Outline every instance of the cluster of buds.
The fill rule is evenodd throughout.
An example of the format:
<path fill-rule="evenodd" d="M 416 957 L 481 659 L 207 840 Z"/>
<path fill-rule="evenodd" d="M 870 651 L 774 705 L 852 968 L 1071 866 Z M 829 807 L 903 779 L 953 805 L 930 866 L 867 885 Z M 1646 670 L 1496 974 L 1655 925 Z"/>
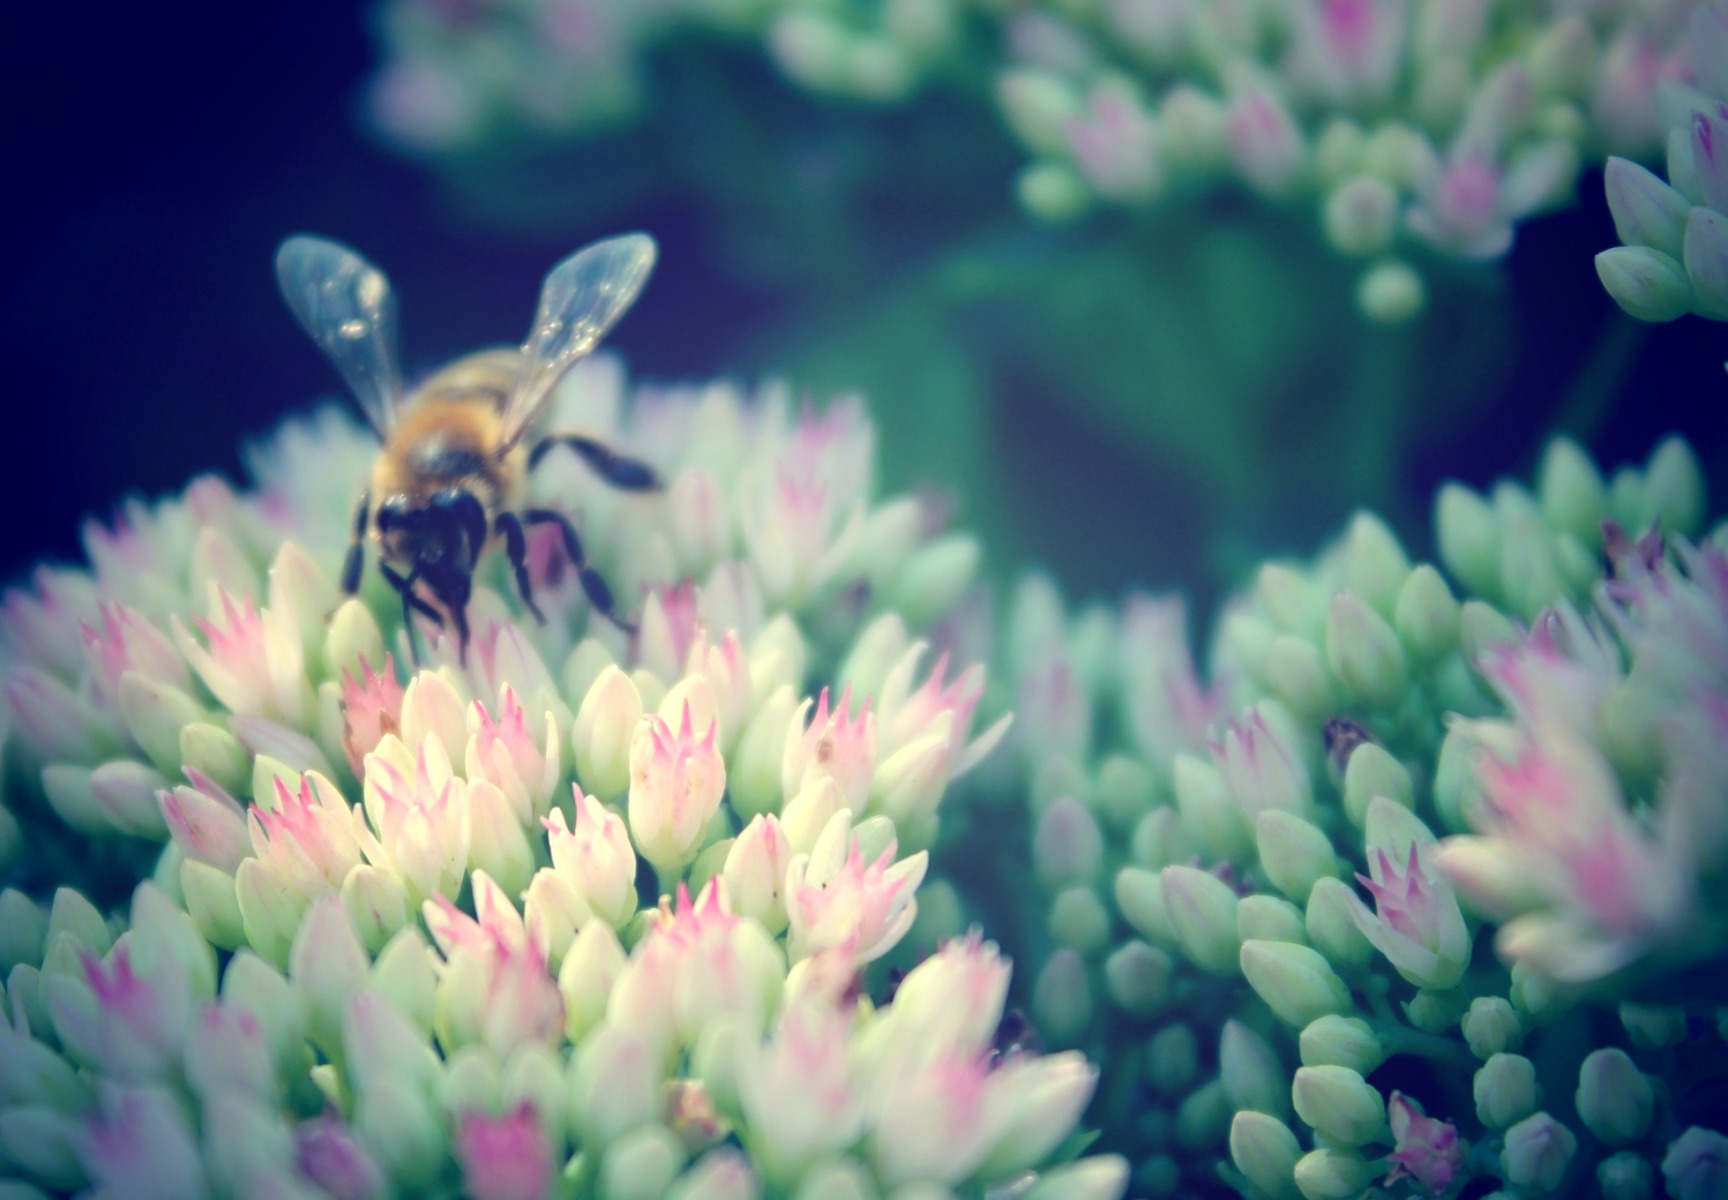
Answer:
<path fill-rule="evenodd" d="M 1605 174 L 1606 194 L 1622 246 L 1599 253 L 1595 263 L 1604 286 L 1626 312 L 1644 321 L 1669 321 L 1691 312 L 1713 320 L 1728 320 L 1728 64 L 1728 4 L 1710 0 L 1692 15 L 1685 44 L 1690 64 L 1690 84 L 1668 82 L 1658 93 L 1658 110 L 1666 135 L 1667 183 L 1633 161 L 1610 157 Z"/>
<path fill-rule="evenodd" d="M 745 3 L 681 0 L 647 9 L 614 0 L 449 6 L 400 0 L 386 7 L 385 58 L 371 92 L 374 122 L 388 138 L 430 155 L 454 155 L 489 141 L 550 132 L 572 138 L 630 117 L 641 107 L 643 52 L 679 33 L 756 38 L 789 81 L 819 94 L 893 104 L 910 98 L 929 80 L 991 80 L 1003 121 L 1033 157 L 1016 183 L 1021 204 L 1039 218 L 1067 220 L 1095 204 L 1149 206 L 1177 193 L 1232 183 L 1277 202 L 1313 204 L 1331 246 L 1362 265 L 1357 302 L 1371 318 L 1395 323 L 1422 308 L 1425 287 L 1410 258 L 1419 251 L 1478 261 L 1504 255 L 1521 220 L 1566 198 L 1586 158 L 1608 152 L 1645 158 L 1660 150 L 1667 126 L 1657 91 L 1667 80 L 1713 88 L 1724 57 L 1720 13 L 1695 0 L 1656 4 L 1571 4 L 1536 9 L 1508 0 L 1438 7 L 1418 14 L 1395 0 L 1305 0 L 1293 5 L 1242 3 L 1223 11 L 1185 0 L 1125 0 L 1080 12 L 1068 4 L 969 5 L 963 0 L 916 0 L 846 8 L 800 0 Z M 1687 203 L 1712 203 L 1707 163 L 1698 165 L 1675 223 L 1672 204 L 1658 196 L 1637 202 L 1635 223 L 1660 225 L 1639 254 L 1609 255 L 1603 276 L 1638 315 L 1722 305 L 1708 230 L 1682 270 L 1679 234 Z"/>
<path fill-rule="evenodd" d="M 1716 545 L 1624 535 L 1616 519 L 1696 535 L 1705 515 L 1700 469 L 1678 440 L 1607 482 L 1575 445 L 1550 446 L 1536 493 L 1502 482 L 1490 502 L 1449 484 L 1436 511 L 1444 568 L 1414 562 L 1382 521 L 1363 513 L 1313 562 L 1268 563 L 1220 616 L 1207 673 L 1196 670 L 1176 602 L 1143 598 L 1069 617 L 1047 580 L 1024 580 L 1008 609 L 1004 656 L 1018 686 L 1014 743 L 1025 763 L 1028 841 L 1037 884 L 1022 919 L 1043 929 L 1031 1015 L 1046 1039 L 1091 1049 L 1104 1066 L 1099 1121 L 1121 1134 L 1140 1194 L 1173 1196 L 1201 1186 L 1225 1156 L 1229 1179 L 1250 1197 L 1355 1197 L 1379 1183 L 1401 1194 L 1451 1196 L 1471 1181 L 1496 1178 L 1509 1194 L 1657 1195 L 1659 1171 L 1701 1196 L 1721 1130 L 1689 1128 L 1660 1078 L 1666 1050 L 1701 1035 L 1676 1007 L 1604 1006 L 1601 980 L 1687 1005 L 1689 979 L 1724 952 L 1706 912 L 1719 901 L 1722 790 L 1728 570 Z M 1390 1092 L 1374 1073 L 1395 1060 L 1427 1059 L 1431 1086 Z M 1577 559 L 1575 574 L 1527 568 Z"/>
<path fill-rule="evenodd" d="M 468 658 L 429 624 L 414 672 L 388 596 L 342 597 L 319 561 L 338 555 L 346 522 L 324 463 L 365 470 L 358 433 L 333 421 L 295 427 L 259 458 L 260 496 L 201 482 L 184 499 L 128 508 L 117 531 L 90 530 L 91 571 L 45 570 L 4 602 L 8 852 L 32 851 L 29 868 L 87 857 L 92 891 L 138 880 L 128 915 L 104 916 L 79 889 L 72 864 L 49 906 L 16 889 L 0 895 L 0 1191 L 227 1198 L 412 1194 L 742 1197 L 1036 1186 L 1038 1196 L 1117 1197 L 1126 1183 L 1123 1163 L 1099 1157 L 1040 1172 L 1074 1132 L 1096 1080 L 1082 1056 L 997 1047 L 1009 968 L 992 945 L 964 937 L 919 965 L 956 921 L 913 928 L 944 792 L 1003 736 L 1008 718 L 975 735 L 984 668 L 954 669 L 916 633 L 954 603 L 977 557 L 969 538 L 931 537 L 915 500 L 871 503 L 871 429 L 857 402 L 795 414 L 780 390 L 750 397 L 722 387 L 638 396 L 632 445 L 668 478 L 666 494 L 633 511 L 568 463 L 547 463 L 545 503 L 579 502 L 589 546 L 623 593 L 644 596 L 638 636 L 587 619 L 579 582 L 537 543 L 528 552 L 546 627 L 527 621 L 504 588 L 476 587 Z M 584 364 L 556 402 L 583 425 L 617 435 L 622 377 L 606 360 Z M 813 1128 L 803 1067 L 828 1062 L 837 1122 Z M 905 977 L 894 1001 L 876 1006 L 891 958 Z M 944 993 L 953 985 L 978 998 L 956 1022 Z"/>

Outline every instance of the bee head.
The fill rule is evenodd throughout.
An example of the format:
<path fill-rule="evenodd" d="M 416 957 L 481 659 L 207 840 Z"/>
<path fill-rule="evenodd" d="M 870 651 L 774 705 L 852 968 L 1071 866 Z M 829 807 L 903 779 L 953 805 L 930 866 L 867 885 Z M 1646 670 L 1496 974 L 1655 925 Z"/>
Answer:
<path fill-rule="evenodd" d="M 381 504 L 377 513 L 377 526 L 387 557 L 410 566 L 422 577 L 431 580 L 454 576 L 469 577 L 487 538 L 487 521 L 483 507 L 474 493 L 456 487 L 417 497 L 405 495 L 392 496 Z"/>

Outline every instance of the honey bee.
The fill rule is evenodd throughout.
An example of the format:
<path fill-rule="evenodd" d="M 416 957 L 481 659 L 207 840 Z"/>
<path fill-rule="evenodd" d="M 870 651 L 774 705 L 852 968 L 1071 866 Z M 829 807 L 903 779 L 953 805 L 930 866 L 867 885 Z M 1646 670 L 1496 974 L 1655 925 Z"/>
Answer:
<path fill-rule="evenodd" d="M 552 523 L 594 609 L 629 633 L 635 628 L 618 615 L 606 581 L 589 565 L 576 529 L 560 511 L 522 506 L 527 474 L 556 445 L 568 446 L 609 484 L 623 491 L 658 490 L 660 479 L 648 464 L 618 454 L 597 439 L 575 432 L 538 433 L 537 426 L 560 378 L 593 350 L 636 300 L 658 253 L 653 239 L 639 232 L 596 242 L 556 264 L 544 281 L 531 331 L 520 349 L 483 350 L 448 365 L 411 393 L 405 393 L 395 362 L 395 298 L 385 275 L 355 252 L 334 241 L 303 235 L 287 238 L 275 256 L 278 281 L 289 308 L 348 385 L 383 445 L 357 503 L 340 586 L 352 596 L 361 582 L 367 534 L 378 544 L 380 571 L 401 599 L 411 655 L 420 662 L 412 614 L 453 623 L 463 663 L 470 634 L 466 615 L 474 571 L 488 545 L 501 540 L 525 606 L 543 623 L 526 566 L 525 526 Z"/>

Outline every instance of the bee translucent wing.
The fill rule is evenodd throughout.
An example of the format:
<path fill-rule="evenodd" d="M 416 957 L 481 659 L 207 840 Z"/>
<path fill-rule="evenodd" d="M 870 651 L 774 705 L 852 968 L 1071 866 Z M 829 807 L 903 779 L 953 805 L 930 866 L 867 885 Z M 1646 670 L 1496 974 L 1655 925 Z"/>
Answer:
<path fill-rule="evenodd" d="M 594 243 L 559 263 L 545 279 L 531 334 L 523 346 L 524 357 L 520 375 L 503 420 L 505 446 L 513 445 L 535 421 L 559 379 L 577 362 L 591 353 L 637 298 L 655 262 L 658 250 L 652 238 L 639 232 Z"/>
<path fill-rule="evenodd" d="M 276 271 L 282 294 L 298 321 L 339 372 L 379 436 L 386 436 L 394 424 L 402 393 L 395 357 L 395 301 L 389 282 L 382 272 L 346 246 L 325 239 L 300 234 L 284 241 L 276 256 Z"/>

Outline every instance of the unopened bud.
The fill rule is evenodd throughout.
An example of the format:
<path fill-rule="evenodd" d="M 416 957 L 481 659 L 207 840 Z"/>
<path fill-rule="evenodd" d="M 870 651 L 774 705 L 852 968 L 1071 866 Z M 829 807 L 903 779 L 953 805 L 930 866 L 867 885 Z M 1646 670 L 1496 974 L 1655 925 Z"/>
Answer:
<path fill-rule="evenodd" d="M 1654 1105 L 1654 1093 L 1648 1078 L 1639 1071 L 1624 1051 L 1617 1048 L 1603 1048 L 1590 1053 L 1581 1066 L 1575 1101 L 1580 1118 L 1595 1137 L 1609 1146 L 1626 1145 L 1641 1138 L 1650 1127 Z"/>
<path fill-rule="evenodd" d="M 1501 1156 L 1502 1168 L 1506 1181 L 1528 1195 L 1542 1195 L 1558 1189 L 1563 1182 L 1578 1145 L 1576 1135 L 1543 1111 L 1526 1118 L 1507 1130 Z"/>
<path fill-rule="evenodd" d="M 1299 1037 L 1299 1055 L 1304 1066 L 1333 1065 L 1347 1067 L 1364 1076 L 1372 1072 L 1385 1058 L 1385 1048 L 1370 1026 L 1359 1018 L 1333 1014 L 1321 1017 L 1304 1027 Z"/>
<path fill-rule="evenodd" d="M 1296 1188 L 1294 1171 L 1303 1154 L 1295 1135 L 1282 1120 L 1261 1111 L 1238 1111 L 1232 1121 L 1229 1138 L 1230 1155 L 1235 1165 L 1256 1189 L 1274 1200 L 1295 1200 L 1301 1194 Z"/>
<path fill-rule="evenodd" d="M 1348 1012 L 1352 1007 L 1349 990 L 1323 957 L 1313 949 L 1292 944 L 1252 940 L 1242 944 L 1239 959 L 1242 971 L 1255 991 L 1280 1019 L 1293 1026 L 1301 1027 L 1324 1015 Z"/>
<path fill-rule="evenodd" d="M 1516 1054 L 1501 1053 L 1493 1055 L 1475 1074 L 1473 1087 L 1477 1116 L 1484 1124 L 1495 1129 L 1506 1129 L 1534 1111 L 1540 1096 L 1533 1063 L 1527 1058 Z"/>

